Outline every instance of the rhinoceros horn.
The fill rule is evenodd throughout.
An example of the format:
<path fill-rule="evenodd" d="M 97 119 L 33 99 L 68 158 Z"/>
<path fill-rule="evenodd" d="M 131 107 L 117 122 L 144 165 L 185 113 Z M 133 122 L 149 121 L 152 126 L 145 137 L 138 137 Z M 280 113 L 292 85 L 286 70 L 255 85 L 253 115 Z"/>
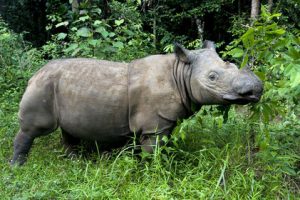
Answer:
<path fill-rule="evenodd" d="M 210 49 L 215 51 L 216 50 L 215 45 L 213 41 L 205 40 L 203 44 L 203 48 L 205 48 Z"/>

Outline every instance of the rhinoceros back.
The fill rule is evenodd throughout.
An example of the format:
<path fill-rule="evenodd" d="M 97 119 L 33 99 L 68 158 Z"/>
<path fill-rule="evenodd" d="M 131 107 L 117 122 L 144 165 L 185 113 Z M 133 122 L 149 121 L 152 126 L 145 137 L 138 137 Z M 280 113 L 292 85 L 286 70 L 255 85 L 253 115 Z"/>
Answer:
<path fill-rule="evenodd" d="M 67 132 L 75 137 L 101 141 L 105 142 L 110 141 L 119 140 L 126 137 L 129 133 L 128 116 L 128 65 L 124 63 L 97 60 L 93 59 L 66 59 L 53 61 L 49 63 L 36 73 L 30 81 L 21 103 L 20 118 L 25 119 L 26 112 L 32 112 L 29 114 L 38 116 L 41 109 L 37 109 L 37 112 L 33 112 L 32 109 L 26 109 L 26 107 L 34 108 L 30 102 L 41 104 L 45 101 L 50 102 L 45 107 L 51 107 L 50 112 L 56 124 Z M 32 120 L 37 120 L 38 118 L 31 117 Z M 38 105 L 35 107 L 42 107 L 42 105 Z"/>

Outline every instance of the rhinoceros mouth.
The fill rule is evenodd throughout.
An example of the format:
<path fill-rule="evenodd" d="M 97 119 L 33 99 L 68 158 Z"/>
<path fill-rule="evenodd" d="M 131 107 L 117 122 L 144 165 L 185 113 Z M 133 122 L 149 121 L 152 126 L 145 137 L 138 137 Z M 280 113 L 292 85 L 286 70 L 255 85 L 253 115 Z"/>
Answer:
<path fill-rule="evenodd" d="M 241 105 L 245 104 L 250 103 L 252 102 L 255 103 L 259 101 L 259 97 L 256 97 L 258 96 L 251 94 L 253 95 L 246 95 L 244 96 L 238 95 L 227 94 L 223 96 L 223 99 L 228 102 L 234 104 L 243 104 Z"/>

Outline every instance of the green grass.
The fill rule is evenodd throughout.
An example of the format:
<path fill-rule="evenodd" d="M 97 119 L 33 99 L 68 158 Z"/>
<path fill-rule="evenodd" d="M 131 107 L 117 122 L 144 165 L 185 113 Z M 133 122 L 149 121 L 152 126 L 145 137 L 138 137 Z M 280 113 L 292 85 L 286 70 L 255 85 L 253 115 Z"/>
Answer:
<path fill-rule="evenodd" d="M 61 144 L 59 131 L 45 137 L 37 138 L 31 151 L 27 163 L 21 167 L 10 167 L 8 162 L 12 155 L 12 144 L 14 136 L 18 129 L 16 106 L 9 109 L 3 101 L 0 116 L 0 167 L 1 171 L 0 186 L 1 199 L 296 199 L 300 199 L 299 156 L 300 149 L 299 132 L 299 126 L 294 126 L 291 130 L 281 124 L 269 126 L 271 136 L 267 146 L 262 149 L 254 151 L 251 142 L 250 131 L 254 130 L 255 134 L 259 135 L 259 128 L 248 124 L 233 110 L 227 123 L 223 124 L 220 117 L 214 118 L 210 115 L 200 115 L 183 123 L 186 138 L 175 146 L 144 159 L 132 154 L 130 146 L 125 150 L 116 150 L 106 153 L 93 153 L 86 156 L 79 155 L 75 158 L 66 158 L 63 153 Z"/>

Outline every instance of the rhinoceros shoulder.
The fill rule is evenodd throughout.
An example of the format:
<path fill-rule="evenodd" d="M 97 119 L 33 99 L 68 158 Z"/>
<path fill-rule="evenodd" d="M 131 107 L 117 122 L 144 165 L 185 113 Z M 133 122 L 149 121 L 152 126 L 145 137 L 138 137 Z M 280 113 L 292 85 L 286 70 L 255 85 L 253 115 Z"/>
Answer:
<path fill-rule="evenodd" d="M 129 64 L 129 124 L 131 131 L 142 132 L 148 134 L 156 132 L 161 132 L 174 126 L 178 117 L 185 114 L 178 91 L 173 78 L 173 69 L 175 61 L 175 54 L 169 54 L 165 55 L 155 55 L 146 57 L 141 59 L 135 60 Z"/>

